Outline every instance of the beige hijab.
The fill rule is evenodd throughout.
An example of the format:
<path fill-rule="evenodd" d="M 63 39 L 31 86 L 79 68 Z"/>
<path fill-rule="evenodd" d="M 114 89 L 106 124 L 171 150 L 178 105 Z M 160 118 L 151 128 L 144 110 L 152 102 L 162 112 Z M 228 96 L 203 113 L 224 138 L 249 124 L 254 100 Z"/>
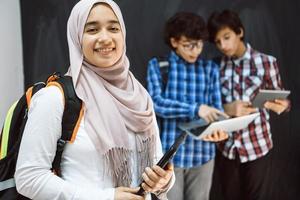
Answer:
<path fill-rule="evenodd" d="M 100 156 L 104 156 L 105 173 L 112 177 L 115 186 L 129 186 L 131 182 L 131 177 L 132 163 L 130 163 L 132 151 L 129 146 L 129 130 L 135 133 L 138 151 L 138 163 L 134 163 L 139 166 L 140 175 L 146 166 L 152 165 L 154 150 L 155 133 L 156 129 L 155 127 L 153 105 L 150 97 L 145 89 L 135 78 L 129 70 L 129 62 L 126 53 L 126 46 L 124 45 L 123 53 L 120 59 L 111 67 L 105 68 L 97 67 L 87 63 L 84 59 L 82 48 L 82 39 L 84 27 L 90 11 L 95 3 L 106 3 L 112 8 L 119 21 L 125 41 L 126 35 L 125 26 L 121 12 L 117 4 L 110 0 L 80 0 L 74 7 L 69 18 L 68 23 L 67 31 L 70 61 L 70 67 L 67 74 L 72 76 L 75 90 L 79 98 L 83 100 L 85 107 L 85 127 L 90 138 L 93 142 Z"/>

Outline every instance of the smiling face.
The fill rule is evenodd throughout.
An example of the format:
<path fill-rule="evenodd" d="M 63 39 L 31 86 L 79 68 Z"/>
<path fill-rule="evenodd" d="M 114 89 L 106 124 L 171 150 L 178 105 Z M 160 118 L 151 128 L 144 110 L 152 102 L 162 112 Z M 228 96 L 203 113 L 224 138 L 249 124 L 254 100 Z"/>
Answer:
<path fill-rule="evenodd" d="M 241 57 L 244 53 L 246 49 L 246 48 L 242 40 L 243 35 L 243 31 L 241 30 L 242 31 L 238 34 L 228 27 L 224 27 L 218 31 L 215 37 L 215 43 L 217 48 L 225 55 L 229 57 Z"/>
<path fill-rule="evenodd" d="M 171 38 L 171 44 L 177 54 L 183 58 L 183 59 L 189 63 L 195 63 L 197 60 L 203 49 L 203 41 L 201 40 L 196 40 L 188 39 L 187 37 L 183 36 L 181 36 L 180 39 Z"/>
<path fill-rule="evenodd" d="M 121 27 L 117 18 L 115 14 L 109 5 L 105 4 L 96 4 L 91 10 L 84 28 L 84 31 L 82 41 L 82 49 L 85 61 L 97 67 L 110 67 L 116 63 L 121 57 L 124 50 L 124 38 L 122 32 Z"/>

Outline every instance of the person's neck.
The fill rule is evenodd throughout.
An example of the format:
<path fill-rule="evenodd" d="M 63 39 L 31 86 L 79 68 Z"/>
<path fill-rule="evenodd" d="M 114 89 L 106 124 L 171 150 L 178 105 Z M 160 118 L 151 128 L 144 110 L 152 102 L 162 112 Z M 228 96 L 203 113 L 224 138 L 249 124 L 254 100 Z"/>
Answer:
<path fill-rule="evenodd" d="M 245 53 L 247 49 L 246 46 L 243 41 L 240 41 L 240 42 L 238 46 L 237 51 L 233 57 L 236 58 L 241 58 Z"/>

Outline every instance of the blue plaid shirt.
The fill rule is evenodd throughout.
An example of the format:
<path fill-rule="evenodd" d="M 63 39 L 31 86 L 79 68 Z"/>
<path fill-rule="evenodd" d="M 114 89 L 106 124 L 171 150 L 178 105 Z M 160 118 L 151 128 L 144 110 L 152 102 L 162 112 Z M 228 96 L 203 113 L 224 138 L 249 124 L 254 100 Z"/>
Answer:
<path fill-rule="evenodd" d="M 219 69 L 216 64 L 209 60 L 198 59 L 194 64 L 190 64 L 185 61 L 174 52 L 172 50 L 167 58 L 169 62 L 168 77 L 168 82 L 163 91 L 162 80 L 157 58 L 151 59 L 148 64 L 147 84 L 148 90 L 154 102 L 154 108 L 157 115 L 162 119 L 161 128 L 161 138 L 163 150 L 164 152 L 170 148 L 181 132 L 176 125 L 179 122 L 183 122 L 199 118 L 198 117 L 198 109 L 201 104 L 204 104 L 223 110 L 221 100 L 219 77 Z M 189 168 L 202 165 L 214 158 L 215 154 L 215 144 L 213 143 L 194 139 L 188 135 L 185 141 L 178 150 L 173 159 L 174 166 L 180 168 Z"/>

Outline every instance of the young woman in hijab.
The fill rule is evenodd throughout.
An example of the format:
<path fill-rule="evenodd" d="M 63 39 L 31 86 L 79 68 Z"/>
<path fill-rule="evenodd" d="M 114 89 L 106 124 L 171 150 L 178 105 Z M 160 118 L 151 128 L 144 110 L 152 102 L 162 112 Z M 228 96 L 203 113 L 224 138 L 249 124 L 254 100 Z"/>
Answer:
<path fill-rule="evenodd" d="M 84 114 L 74 143 L 66 144 L 61 163 L 61 177 L 56 176 L 50 170 L 56 150 L 56 144 L 61 135 L 61 123 L 64 107 L 63 96 L 60 90 L 55 86 L 50 86 L 41 90 L 33 97 L 30 107 L 29 114 L 20 149 L 15 176 L 17 189 L 19 193 L 32 199 L 96 199 L 107 200 L 146 199 L 151 199 L 150 194 L 143 197 L 136 195 L 140 181 L 144 180 L 142 187 L 148 192 L 156 193 L 160 198 L 165 198 L 165 194 L 174 182 L 173 170 L 172 166 L 165 170 L 154 165 L 162 155 L 161 146 L 152 102 L 150 96 L 129 70 L 129 63 L 126 53 L 125 38 L 126 34 L 125 27 L 120 9 L 112 0 L 82 0 L 75 5 L 68 20 L 68 40 L 70 60 L 70 67 L 67 74 L 73 77 L 73 84 L 77 95 L 84 102 Z"/>

